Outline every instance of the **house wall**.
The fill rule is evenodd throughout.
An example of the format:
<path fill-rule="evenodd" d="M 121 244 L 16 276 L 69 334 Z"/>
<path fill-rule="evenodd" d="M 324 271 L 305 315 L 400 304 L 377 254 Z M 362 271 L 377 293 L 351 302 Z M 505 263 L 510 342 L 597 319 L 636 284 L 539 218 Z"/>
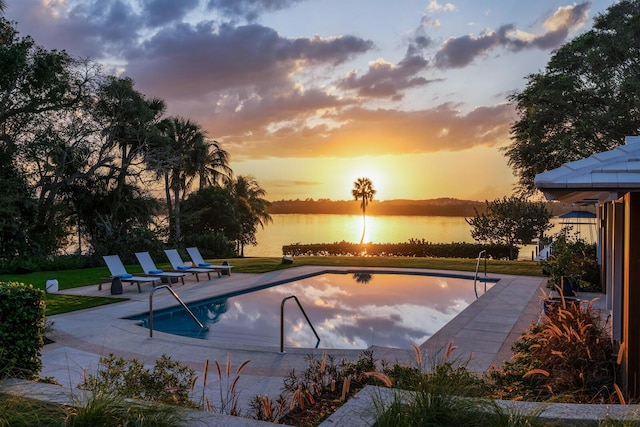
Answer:
<path fill-rule="evenodd" d="M 640 397 L 640 272 L 640 193 L 631 192 L 624 195 L 624 265 L 622 305 L 622 332 L 621 353 L 619 359 L 621 363 L 621 385 L 630 399 L 636 399 Z"/>

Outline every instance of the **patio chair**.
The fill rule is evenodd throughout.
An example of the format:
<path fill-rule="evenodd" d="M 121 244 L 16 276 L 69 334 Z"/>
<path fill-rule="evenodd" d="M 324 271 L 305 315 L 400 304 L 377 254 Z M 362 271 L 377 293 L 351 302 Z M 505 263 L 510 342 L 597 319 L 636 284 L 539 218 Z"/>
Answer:
<path fill-rule="evenodd" d="M 222 265 L 212 265 L 204 260 L 197 247 L 191 247 L 186 249 L 193 262 L 195 266 L 208 268 L 220 271 L 224 275 L 230 275 L 232 266 L 228 265 L 225 260 Z"/>
<path fill-rule="evenodd" d="M 194 274 L 198 282 L 199 280 L 199 274 L 203 273 L 207 274 L 209 280 L 211 277 L 211 272 L 217 273 L 218 277 L 222 277 L 220 271 L 208 268 L 198 267 L 194 267 L 190 265 L 186 265 L 182 260 L 180 255 L 176 249 L 167 249 L 165 253 L 174 270 L 183 272 L 189 274 Z"/>
<path fill-rule="evenodd" d="M 155 286 L 155 282 L 161 279 L 157 277 L 141 276 L 137 276 L 127 273 L 127 272 L 118 255 L 111 255 L 107 256 L 102 256 L 111 274 L 111 278 L 118 278 L 121 282 L 128 283 L 131 285 L 137 284 L 138 292 L 141 293 L 140 283 L 151 283 L 154 288 Z"/>
<path fill-rule="evenodd" d="M 170 284 L 174 281 L 180 280 L 184 286 L 184 278 L 186 274 L 181 272 L 165 271 L 157 268 L 149 253 L 150 252 L 139 252 L 135 254 L 137 259 L 143 270 L 146 275 L 159 277 Z"/>

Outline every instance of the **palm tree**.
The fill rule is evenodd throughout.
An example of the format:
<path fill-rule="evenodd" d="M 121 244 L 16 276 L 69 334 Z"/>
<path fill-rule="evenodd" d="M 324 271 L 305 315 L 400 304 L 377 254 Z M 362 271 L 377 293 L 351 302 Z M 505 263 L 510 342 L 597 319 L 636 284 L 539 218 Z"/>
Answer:
<path fill-rule="evenodd" d="M 354 183 L 354 187 L 352 190 L 352 194 L 356 201 L 361 200 L 360 206 L 363 212 L 363 231 L 360 243 L 361 245 L 363 242 L 366 230 L 366 208 L 369 202 L 373 200 L 374 195 L 376 194 L 376 190 L 374 189 L 372 181 L 368 178 L 358 178 Z"/>
<path fill-rule="evenodd" d="M 239 176 L 228 184 L 228 188 L 235 200 L 237 213 L 240 220 L 240 231 L 237 240 L 237 250 L 240 256 L 244 256 L 244 245 L 249 244 L 256 245 L 255 234 L 257 230 L 257 226 L 264 227 L 267 223 L 272 222 L 272 217 L 268 214 L 267 210 L 271 203 L 264 198 L 266 192 L 257 182 L 253 177 L 243 176 Z"/>
<path fill-rule="evenodd" d="M 201 147 L 196 159 L 194 159 L 197 167 L 197 172 L 199 180 L 199 191 L 208 186 L 215 186 L 226 185 L 231 178 L 233 173 L 229 165 L 229 153 L 221 148 L 218 141 L 211 140 L 206 142 Z"/>
<path fill-rule="evenodd" d="M 165 194 L 170 227 L 171 241 L 178 242 L 181 238 L 181 204 L 185 199 L 194 177 L 198 175 L 201 155 L 207 150 L 204 132 L 199 124 L 180 117 L 171 117 L 164 120 L 159 124 L 160 136 L 153 141 L 147 153 L 147 161 L 158 177 L 164 180 Z"/>

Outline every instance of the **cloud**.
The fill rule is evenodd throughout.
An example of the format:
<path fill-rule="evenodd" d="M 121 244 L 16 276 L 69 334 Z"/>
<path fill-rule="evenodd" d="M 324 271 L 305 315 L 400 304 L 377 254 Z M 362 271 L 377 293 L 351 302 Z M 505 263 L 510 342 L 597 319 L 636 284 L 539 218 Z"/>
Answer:
<path fill-rule="evenodd" d="M 373 43 L 353 36 L 301 38 L 293 39 L 281 37 L 275 30 L 255 24 L 241 26 L 223 25 L 216 27 L 210 22 L 202 22 L 194 27 L 188 24 L 178 24 L 162 30 L 138 47 L 134 47 L 126 53 L 127 73 L 139 82 L 142 90 L 157 96 L 176 98 L 198 98 L 215 92 L 245 89 L 265 93 L 283 85 L 290 86 L 290 76 L 303 67 L 310 67 L 339 64 L 372 48 Z"/>
<path fill-rule="evenodd" d="M 366 97 L 370 97 L 391 98 L 395 100 L 402 99 L 402 90 L 423 86 L 431 82 L 425 78 L 416 75 L 427 67 L 428 63 L 423 57 L 415 55 L 405 58 L 396 65 L 391 64 L 381 59 L 371 62 L 367 73 L 359 77 L 355 71 L 350 72 L 347 76 L 337 84 L 338 88 L 349 90 L 356 90 L 359 96 Z"/>
<path fill-rule="evenodd" d="M 250 22 L 254 21 L 261 15 L 266 12 L 278 11 L 289 7 L 305 0 L 209 0 L 207 4 L 209 9 L 215 9 L 231 17 L 241 17 Z"/>
<path fill-rule="evenodd" d="M 406 90 L 418 88 L 440 80 L 430 80 L 420 75 L 424 71 L 429 68 L 429 61 L 425 58 L 425 54 L 432 44 L 432 40 L 425 34 L 424 16 L 420 25 L 406 41 L 408 46 L 405 57 L 395 65 L 381 58 L 370 62 L 368 70 L 360 76 L 357 71 L 351 71 L 343 78 L 336 82 L 336 87 L 343 90 L 354 91 L 362 98 L 385 98 L 397 101 L 402 99 Z"/>
<path fill-rule="evenodd" d="M 511 51 L 516 52 L 527 49 L 551 49 L 557 47 L 565 41 L 570 31 L 579 29 L 587 21 L 590 2 L 581 3 L 558 8 L 554 13 L 543 22 L 544 32 L 540 34 L 530 34 L 517 29 L 511 24 L 503 25 L 496 31 L 487 31 L 477 36 L 468 35 L 447 39 L 435 55 L 435 65 L 439 68 L 445 69 L 450 68 L 462 68 L 473 62 L 477 57 L 482 56 L 498 48 L 505 48 Z"/>
<path fill-rule="evenodd" d="M 456 9 L 455 5 L 451 3 L 447 3 L 443 5 L 439 4 L 436 0 L 432 0 L 429 2 L 428 9 L 431 12 L 451 11 L 455 11 Z"/>
<path fill-rule="evenodd" d="M 50 49 L 64 49 L 72 54 L 97 60 L 120 59 L 123 52 L 138 44 L 146 33 L 181 20 L 198 5 L 199 0 L 142 0 L 137 4 L 138 8 L 133 8 L 130 2 L 123 0 L 89 0 L 81 2 L 24 0 L 12 5 L 11 11 L 19 23 L 27 23 L 28 32 L 39 43 Z"/>
<path fill-rule="evenodd" d="M 323 156 L 350 157 L 364 154 L 375 155 L 437 152 L 442 151 L 460 151 L 479 146 L 495 147 L 508 143 L 510 126 L 516 115 L 514 106 L 506 104 L 477 108 L 464 114 L 453 104 L 443 104 L 431 109 L 415 111 L 404 111 L 384 109 L 373 110 L 360 107 L 348 107 L 325 115 L 325 119 L 333 119 L 338 123 L 333 126 L 297 122 L 285 124 L 274 133 L 267 127 L 251 129 L 249 134 L 223 136 L 224 147 L 234 154 L 234 159 L 256 159 L 274 157 L 308 157 Z M 209 125 L 214 130 L 221 118 L 214 118 Z"/>
<path fill-rule="evenodd" d="M 187 14 L 198 6 L 200 0 L 182 0 L 178 1 L 172 0 L 142 0 L 141 4 L 143 8 L 141 15 L 145 17 L 145 22 L 148 27 L 156 27 L 165 25 L 174 22 L 180 22 Z"/>

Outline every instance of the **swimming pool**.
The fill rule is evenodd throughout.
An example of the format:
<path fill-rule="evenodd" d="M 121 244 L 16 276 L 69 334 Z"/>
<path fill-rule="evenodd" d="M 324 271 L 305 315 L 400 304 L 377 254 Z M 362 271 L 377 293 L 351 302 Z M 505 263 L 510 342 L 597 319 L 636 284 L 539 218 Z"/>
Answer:
<path fill-rule="evenodd" d="M 283 299 L 295 294 L 321 339 L 318 348 L 365 349 L 373 345 L 410 349 L 411 344 L 421 344 L 476 299 L 473 278 L 454 276 L 354 272 L 347 274 L 328 273 L 246 293 L 201 301 L 189 304 L 190 308 L 207 329 L 200 329 L 181 306 L 153 312 L 154 330 L 213 341 L 278 347 L 280 343 L 280 310 Z M 303 314 L 294 301 L 286 301 L 284 309 L 284 325 L 285 347 L 313 348 L 317 341 Z M 141 325 L 148 328 L 149 314 L 145 314 L 129 318 L 141 321 Z M 477 288 L 480 294 L 485 291 L 485 282 L 478 282 Z M 498 280 L 487 279 L 486 290 Z"/>

